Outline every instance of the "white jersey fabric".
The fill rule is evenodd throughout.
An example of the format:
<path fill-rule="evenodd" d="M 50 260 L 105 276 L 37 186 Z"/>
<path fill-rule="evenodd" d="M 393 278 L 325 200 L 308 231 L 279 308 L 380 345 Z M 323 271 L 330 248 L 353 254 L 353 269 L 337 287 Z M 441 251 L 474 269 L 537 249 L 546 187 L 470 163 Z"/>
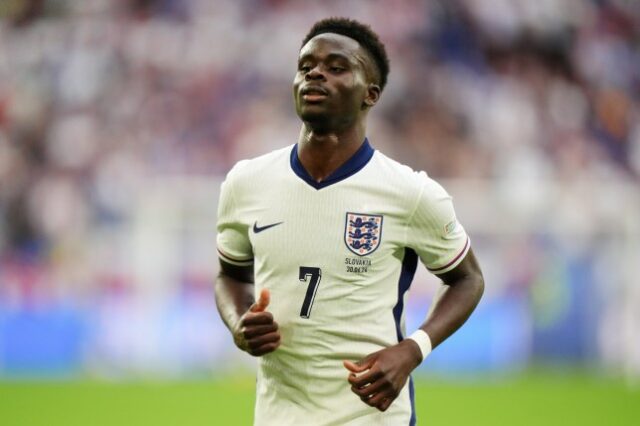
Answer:
<path fill-rule="evenodd" d="M 282 345 L 275 351 L 259 358 L 254 425 L 394 425 L 414 425 L 416 420 L 413 404 L 413 384 L 409 381 L 393 404 L 383 413 L 363 403 L 351 390 L 343 360 L 356 361 L 375 351 L 397 344 L 404 336 L 403 309 L 406 295 L 419 259 L 433 273 L 443 273 L 452 269 L 463 259 L 469 248 L 469 238 L 456 218 L 450 197 L 442 187 L 423 172 L 416 172 L 375 151 L 366 140 L 354 156 L 323 183 L 316 183 L 303 168 L 297 156 L 297 144 L 253 159 L 239 162 L 228 174 L 222 186 L 219 205 L 217 242 L 220 258 L 235 265 L 254 265 L 256 296 L 263 287 L 271 291 L 270 311 L 279 325 Z"/>

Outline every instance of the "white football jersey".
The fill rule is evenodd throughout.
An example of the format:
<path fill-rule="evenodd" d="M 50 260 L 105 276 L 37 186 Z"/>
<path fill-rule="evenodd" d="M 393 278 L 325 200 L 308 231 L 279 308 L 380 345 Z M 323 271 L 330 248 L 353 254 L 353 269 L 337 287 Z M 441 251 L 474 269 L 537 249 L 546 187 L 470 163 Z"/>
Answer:
<path fill-rule="evenodd" d="M 281 345 L 276 351 L 259 358 L 255 415 L 255 425 L 415 425 L 412 382 L 408 382 L 397 399 L 384 413 L 366 405 L 351 390 L 343 360 L 357 361 L 371 353 L 396 344 L 403 339 L 405 297 L 419 260 L 433 273 L 444 273 L 455 267 L 469 250 L 469 240 L 464 229 L 457 221 L 450 197 L 442 187 L 423 172 L 416 172 L 375 151 L 366 140 L 358 152 L 321 184 L 314 181 L 299 162 L 296 144 L 253 159 L 239 162 L 228 174 L 222 186 L 218 212 L 217 239 L 219 254 L 224 261 L 237 265 L 254 265 L 256 296 L 263 287 L 271 291 L 270 311 L 279 325 Z"/>

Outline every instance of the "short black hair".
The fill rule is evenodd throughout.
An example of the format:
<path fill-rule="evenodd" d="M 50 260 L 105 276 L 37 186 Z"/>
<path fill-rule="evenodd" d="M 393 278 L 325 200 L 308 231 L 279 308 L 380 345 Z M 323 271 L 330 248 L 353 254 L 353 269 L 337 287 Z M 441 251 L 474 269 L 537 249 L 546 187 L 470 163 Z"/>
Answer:
<path fill-rule="evenodd" d="M 372 57 L 378 70 L 380 81 L 379 80 L 380 89 L 383 90 L 386 84 L 389 71 L 389 61 L 384 44 L 380 40 L 377 34 L 372 30 L 370 26 L 349 18 L 337 17 L 331 17 L 319 21 L 314 24 L 303 40 L 301 48 L 310 40 L 317 35 L 325 33 L 333 33 L 342 35 L 356 40 Z"/>

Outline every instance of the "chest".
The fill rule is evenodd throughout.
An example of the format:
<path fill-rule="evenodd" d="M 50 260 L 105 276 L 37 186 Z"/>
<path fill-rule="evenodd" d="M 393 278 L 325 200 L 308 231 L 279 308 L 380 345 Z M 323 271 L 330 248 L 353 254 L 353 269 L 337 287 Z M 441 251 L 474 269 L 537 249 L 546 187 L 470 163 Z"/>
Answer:
<path fill-rule="evenodd" d="M 341 281 L 359 282 L 389 266 L 389 262 L 398 262 L 403 254 L 407 218 L 404 210 L 392 194 L 388 194 L 357 188 L 339 188 L 329 191 L 276 191 L 264 194 L 265 200 L 248 218 L 250 240 L 254 254 L 257 274 L 290 274 L 306 266 L 322 268 L 327 278 L 332 277 Z"/>

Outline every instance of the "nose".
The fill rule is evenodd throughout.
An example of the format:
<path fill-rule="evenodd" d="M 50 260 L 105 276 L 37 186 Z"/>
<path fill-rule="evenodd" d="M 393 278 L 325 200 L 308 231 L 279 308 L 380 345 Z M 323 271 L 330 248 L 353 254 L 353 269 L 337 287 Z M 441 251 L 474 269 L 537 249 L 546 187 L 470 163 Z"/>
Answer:
<path fill-rule="evenodd" d="M 305 76 L 305 80 L 309 81 L 318 80 L 324 79 L 324 75 L 320 69 L 318 64 L 317 66 L 313 67 Z"/>

